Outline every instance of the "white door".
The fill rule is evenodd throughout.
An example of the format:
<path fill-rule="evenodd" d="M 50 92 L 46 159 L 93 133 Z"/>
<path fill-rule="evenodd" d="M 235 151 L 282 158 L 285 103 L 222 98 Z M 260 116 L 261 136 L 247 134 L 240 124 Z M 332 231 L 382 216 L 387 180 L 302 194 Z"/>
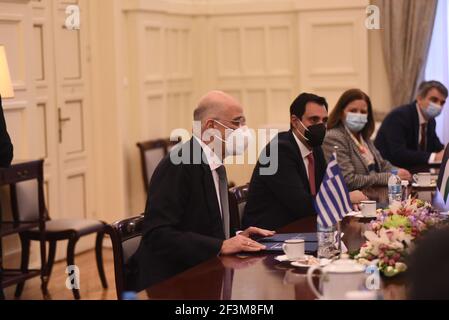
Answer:
<path fill-rule="evenodd" d="M 94 210 L 93 202 L 94 198 L 91 178 L 92 174 L 89 164 L 91 134 L 90 125 L 91 118 L 89 115 L 91 107 L 89 98 L 90 94 L 89 77 L 89 59 L 88 55 L 89 45 L 88 39 L 89 33 L 88 25 L 87 0 L 72 1 L 80 7 L 80 16 L 81 22 L 79 30 L 71 30 L 64 26 L 67 18 L 66 9 L 69 3 L 65 0 L 52 1 L 53 6 L 54 28 L 54 48 L 56 67 L 55 73 L 56 87 L 56 104 L 58 156 L 59 193 L 61 218 L 91 218 Z"/>
<path fill-rule="evenodd" d="M 93 181 L 92 180 L 91 150 L 89 142 L 92 140 L 90 126 L 90 112 L 89 59 L 88 55 L 89 45 L 88 12 L 87 0 L 72 1 L 62 0 L 46 0 L 33 4 L 34 34 L 34 50 L 41 53 L 40 58 L 35 60 L 35 75 L 37 110 L 37 122 L 42 127 L 37 130 L 40 134 L 36 136 L 40 156 L 45 158 L 45 180 L 46 202 L 50 215 L 53 219 L 62 218 L 93 218 L 95 214 Z M 68 5 L 78 5 L 80 9 L 80 18 L 81 22 L 79 30 L 68 30 L 65 24 L 67 18 L 66 9 Z M 80 242 L 77 247 L 77 251 L 93 247 L 94 241 L 91 237 Z M 65 244 L 59 244 L 57 258 L 65 258 Z"/>

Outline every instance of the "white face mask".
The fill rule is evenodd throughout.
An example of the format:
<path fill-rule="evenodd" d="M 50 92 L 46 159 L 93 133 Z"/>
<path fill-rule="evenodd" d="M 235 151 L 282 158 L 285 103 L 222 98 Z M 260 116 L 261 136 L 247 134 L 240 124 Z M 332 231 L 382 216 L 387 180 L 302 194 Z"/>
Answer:
<path fill-rule="evenodd" d="M 215 136 L 216 138 L 225 143 L 225 150 L 226 156 L 238 155 L 242 155 L 246 150 L 250 142 L 254 138 L 247 126 L 242 126 L 237 129 L 232 129 L 226 126 L 217 120 L 213 120 L 227 129 L 232 131 L 225 140 L 218 136 Z"/>

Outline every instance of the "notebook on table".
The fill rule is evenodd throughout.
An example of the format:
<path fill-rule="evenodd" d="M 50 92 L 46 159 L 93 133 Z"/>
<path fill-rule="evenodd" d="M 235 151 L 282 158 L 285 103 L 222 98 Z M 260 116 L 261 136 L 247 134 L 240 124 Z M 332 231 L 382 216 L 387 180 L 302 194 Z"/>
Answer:
<path fill-rule="evenodd" d="M 264 243 L 263 243 L 266 247 L 264 251 L 275 252 L 283 252 L 282 245 L 284 244 L 281 242 L 266 242 Z M 305 253 L 308 254 L 313 254 L 317 252 L 318 248 L 318 242 L 305 242 Z"/>
<path fill-rule="evenodd" d="M 265 251 L 282 252 L 282 246 L 284 241 L 292 239 L 305 239 L 305 252 L 308 254 L 313 253 L 317 251 L 318 245 L 317 241 L 318 241 L 316 233 L 279 233 L 281 234 L 276 234 L 270 237 L 265 237 L 256 240 L 266 246 Z"/>
<path fill-rule="evenodd" d="M 316 242 L 318 241 L 317 237 L 317 233 L 313 232 L 314 233 L 281 233 L 273 235 L 273 236 L 257 239 L 257 241 L 261 243 L 268 242 L 285 242 L 286 240 L 295 239 L 304 239 L 306 243 L 307 242 Z"/>

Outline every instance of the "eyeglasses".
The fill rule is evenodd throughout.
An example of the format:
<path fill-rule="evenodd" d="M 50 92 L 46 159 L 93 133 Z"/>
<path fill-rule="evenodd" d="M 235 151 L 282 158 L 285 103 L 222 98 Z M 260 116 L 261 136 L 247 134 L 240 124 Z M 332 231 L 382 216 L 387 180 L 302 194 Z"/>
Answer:
<path fill-rule="evenodd" d="M 245 117 L 241 117 L 235 120 L 216 119 L 214 120 L 218 121 L 224 121 L 230 123 L 234 126 L 238 127 L 245 126 L 246 124 L 246 119 Z"/>

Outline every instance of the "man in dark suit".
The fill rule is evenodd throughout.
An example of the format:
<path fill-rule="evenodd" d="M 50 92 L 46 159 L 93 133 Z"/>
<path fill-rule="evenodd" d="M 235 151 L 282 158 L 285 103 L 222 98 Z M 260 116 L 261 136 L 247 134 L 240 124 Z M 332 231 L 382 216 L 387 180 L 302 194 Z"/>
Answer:
<path fill-rule="evenodd" d="M 290 108 L 291 131 L 279 133 L 266 147 L 254 170 L 250 184 L 248 198 L 243 218 L 243 226 L 251 225 L 275 230 L 303 217 L 315 215 L 313 200 L 320 187 L 327 165 L 321 147 L 326 131 L 326 124 L 328 117 L 328 104 L 324 98 L 313 94 L 303 93 L 294 100 Z M 351 195 L 351 200 L 356 203 L 367 198 L 359 191 L 353 191 Z M 267 173 L 262 170 L 273 166 L 273 162 L 278 163 L 276 172 Z"/>
<path fill-rule="evenodd" d="M 146 207 L 143 236 L 138 250 L 130 260 L 127 267 L 127 280 L 129 289 L 140 290 L 170 277 L 215 256 L 236 253 L 242 251 L 259 251 L 265 247 L 250 239 L 250 235 L 270 236 L 273 232 L 256 228 L 250 228 L 236 235 L 229 224 L 229 210 L 226 172 L 222 164 L 225 157 L 243 152 L 244 148 L 238 149 L 235 144 L 229 143 L 233 137 L 244 138 L 247 131 L 242 107 L 234 98 L 220 91 L 212 91 L 200 100 L 198 108 L 194 111 L 194 118 L 201 126 L 200 132 L 195 132 L 191 140 L 173 151 L 160 162 L 151 179 Z"/>
<path fill-rule="evenodd" d="M 396 166 L 409 169 L 418 166 L 441 162 L 443 156 L 444 146 L 440 141 L 436 134 L 436 123 L 435 118 L 440 114 L 448 96 L 448 90 L 444 85 L 437 81 L 428 81 L 421 84 L 418 89 L 417 100 L 410 104 L 399 107 L 395 109 L 384 119 L 375 139 L 375 145 L 385 159 L 386 159 Z"/>
<path fill-rule="evenodd" d="M 12 145 L 10 137 L 7 131 L 6 122 L 4 116 L 2 104 L 1 100 L 1 96 L 0 99 L 0 167 L 9 167 L 13 158 L 13 145 Z"/>

